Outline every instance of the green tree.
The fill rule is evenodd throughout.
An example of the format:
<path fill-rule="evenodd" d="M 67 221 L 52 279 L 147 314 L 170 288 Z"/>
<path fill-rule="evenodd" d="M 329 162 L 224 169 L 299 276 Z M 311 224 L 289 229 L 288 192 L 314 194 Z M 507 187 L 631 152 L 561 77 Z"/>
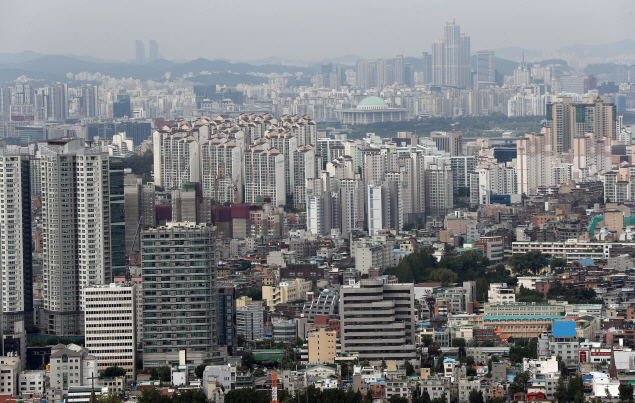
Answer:
<path fill-rule="evenodd" d="M 347 379 L 348 379 L 349 375 L 349 372 L 348 363 L 347 363 L 343 361 L 340 364 L 340 376 L 342 380 Z"/>
<path fill-rule="evenodd" d="M 102 377 L 118 377 L 125 376 L 126 374 L 126 370 L 120 367 L 116 366 L 110 366 L 105 369 L 101 374 Z"/>
<path fill-rule="evenodd" d="M 473 389 L 470 391 L 469 398 L 469 402 L 472 403 L 484 403 L 484 401 L 483 394 L 481 390 Z"/>
<path fill-rule="evenodd" d="M 243 356 L 241 359 L 241 365 L 251 371 L 252 370 L 255 363 L 255 358 L 252 352 L 251 351 L 247 351 Z"/>
<path fill-rule="evenodd" d="M 169 366 L 165 365 L 166 366 L 162 366 L 157 369 L 158 379 L 162 382 L 171 382 L 171 369 Z"/>
<path fill-rule="evenodd" d="M 558 268 L 568 268 L 568 263 L 566 259 L 562 258 L 554 258 L 553 260 L 552 258 L 550 265 L 549 265 L 552 271 Z"/>
<path fill-rule="evenodd" d="M 370 362 L 368 360 L 364 360 L 363 362 L 362 360 L 361 366 L 364 367 L 368 367 L 370 366 Z"/>
<path fill-rule="evenodd" d="M 581 374 L 576 376 L 574 377 L 569 377 L 568 388 L 567 387 L 568 395 L 568 401 L 579 403 L 578 400 L 579 398 L 578 393 L 584 391 L 584 386 Z"/>
<path fill-rule="evenodd" d="M 244 335 L 240 334 L 238 334 L 237 337 L 237 342 L 239 347 L 244 347 L 246 340 Z"/>
<path fill-rule="evenodd" d="M 452 347 L 466 347 L 466 342 L 464 338 L 456 338 L 452 339 Z"/>
<path fill-rule="evenodd" d="M 108 394 L 102 394 L 96 397 L 98 403 L 120 403 L 122 399 L 121 398 L 119 394 L 113 391 L 109 391 Z"/>
<path fill-rule="evenodd" d="M 244 389 L 234 390 L 227 392 L 226 391 L 224 403 L 269 403 L 270 399 L 269 394 L 265 391 L 257 391 L 252 388 L 242 388 Z M 307 402 L 304 399 L 303 402 Z M 145 403 L 144 401 L 139 403 Z"/>
<path fill-rule="evenodd" d="M 531 378 L 528 372 L 524 372 L 517 374 L 512 382 L 509 387 L 509 392 L 512 396 L 517 393 L 522 392 L 527 392 L 527 386 Z"/>
<path fill-rule="evenodd" d="M 554 398 L 560 403 L 566 403 L 568 398 L 568 390 L 566 385 L 565 384 L 564 377 L 560 376 L 554 394 Z"/>
<path fill-rule="evenodd" d="M 439 282 L 443 285 L 447 285 L 456 282 L 458 278 L 458 275 L 450 269 L 443 268 L 439 268 L 431 272 L 429 276 L 429 281 L 434 282 Z"/>
<path fill-rule="evenodd" d="M 633 386 L 629 383 L 630 384 L 620 384 L 618 389 L 619 393 L 619 398 L 621 401 L 625 401 L 633 399 L 633 394 L 634 390 Z"/>
<path fill-rule="evenodd" d="M 407 360 L 406 360 L 404 364 L 404 365 L 406 372 L 406 376 L 413 376 L 415 372 L 414 366 Z"/>
<path fill-rule="evenodd" d="M 424 347 L 429 347 L 433 341 L 433 340 L 432 336 L 428 335 L 424 335 L 421 339 L 421 341 Z"/>
<path fill-rule="evenodd" d="M 522 274 L 530 273 L 537 274 L 548 264 L 547 256 L 540 251 L 533 251 L 522 254 L 513 254 L 509 260 L 509 265 L 511 266 L 515 273 Z"/>
<path fill-rule="evenodd" d="M 190 389 L 180 391 L 173 395 L 171 399 L 172 403 L 207 403 L 207 398 L 205 394 L 202 390 L 198 389 L 194 390 Z"/>
<path fill-rule="evenodd" d="M 470 377 L 474 377 L 477 376 L 477 370 L 472 366 L 470 366 L 466 368 L 466 376 Z"/>
<path fill-rule="evenodd" d="M 387 367 L 386 361 L 384 360 L 382 360 L 381 364 L 381 368 L 384 369 L 388 368 Z"/>
<path fill-rule="evenodd" d="M 528 289 L 521 285 L 517 294 L 516 298 L 518 302 L 544 302 L 546 301 L 542 293 L 535 290 Z"/>
<path fill-rule="evenodd" d="M 195 367 L 195 371 L 194 371 L 197 378 L 201 379 L 203 378 L 203 374 L 207 365 L 208 364 L 202 363 Z"/>
<path fill-rule="evenodd" d="M 409 403 L 409 401 L 407 398 L 397 395 L 392 395 L 390 399 L 389 398 L 389 403 Z"/>
<path fill-rule="evenodd" d="M 500 397 L 495 397 L 492 401 L 492 403 L 505 403 L 505 399 L 506 398 L 498 396 Z"/>
<path fill-rule="evenodd" d="M 489 287 L 489 283 L 485 277 L 482 277 L 477 280 L 476 281 L 476 296 L 478 300 L 482 302 L 486 301 L 488 297 L 487 298 Z"/>
<path fill-rule="evenodd" d="M 142 391 L 138 398 L 139 403 L 171 403 L 171 399 L 168 395 L 163 395 L 157 388 L 153 387 L 152 388 L 144 389 Z"/>
<path fill-rule="evenodd" d="M 253 376 L 256 377 L 261 377 L 266 376 L 266 375 L 265 371 L 261 368 L 258 368 L 254 371 Z"/>

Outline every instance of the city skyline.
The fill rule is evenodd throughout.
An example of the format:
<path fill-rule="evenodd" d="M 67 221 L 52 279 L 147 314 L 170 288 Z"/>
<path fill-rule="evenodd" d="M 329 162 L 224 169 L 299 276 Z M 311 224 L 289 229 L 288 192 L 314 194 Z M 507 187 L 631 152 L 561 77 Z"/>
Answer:
<path fill-rule="evenodd" d="M 151 3 L 139 2 L 124 5 L 129 12 L 123 15 L 115 5 L 92 4 L 89 11 L 69 0 L 64 13 L 53 19 L 48 18 L 55 12 L 48 3 L 33 1 L 40 6 L 28 7 L 31 24 L 41 28 L 36 31 L 27 31 L 18 36 L 10 35 L 17 30 L 17 18 L 0 28 L 0 35 L 13 38 L 0 46 L 0 53 L 17 53 L 28 50 L 41 53 L 65 54 L 72 53 L 108 59 L 135 60 L 133 41 L 141 38 L 152 39 L 159 43 L 166 58 L 173 60 L 193 59 L 203 57 L 212 59 L 225 58 L 236 61 L 258 60 L 273 57 L 284 57 L 294 60 L 315 60 L 340 57 L 353 54 L 374 58 L 397 54 L 420 55 L 422 51 L 430 51 L 430 43 L 439 38 L 439 27 L 454 19 L 472 38 L 472 49 L 518 47 L 546 52 L 575 44 L 596 45 L 625 40 L 635 7 L 632 3 L 610 2 L 600 9 L 580 3 L 574 10 L 565 3 L 549 3 L 549 14 L 538 4 L 515 7 L 513 11 L 506 12 L 506 2 L 490 1 L 486 5 L 464 2 L 435 6 L 433 10 L 415 2 L 384 3 L 371 1 L 363 11 L 356 2 L 337 4 L 339 14 L 334 14 L 328 5 L 284 6 L 287 1 L 279 0 L 279 6 L 256 13 L 242 13 L 246 2 L 235 4 L 196 4 L 197 14 L 210 14 L 242 15 L 244 29 L 227 37 L 225 26 L 204 27 L 194 24 L 187 25 L 176 31 L 159 29 L 173 17 L 172 9 Z M 286 28 L 282 30 L 275 24 L 256 24 L 267 19 L 267 13 L 285 21 Z M 304 45 L 296 48 L 291 56 L 283 52 L 291 37 Z M 6 5 L 6 12 L 22 14 L 27 9 L 20 3 Z M 599 29 L 580 29 L 578 24 L 592 16 Z M 98 21 L 84 21 L 75 15 L 93 12 L 102 16 Z M 307 18 L 295 18 L 294 15 L 308 15 L 316 27 L 306 31 Z M 191 40 L 204 34 L 211 37 L 226 38 L 220 41 Z M 75 30 L 61 30 L 57 27 L 67 21 L 74 24 Z M 110 16 L 127 29 L 113 30 Z M 403 30 L 390 29 L 392 23 L 407 28 Z M 555 33 L 547 27 L 557 27 L 557 37 Z M 351 14 L 362 18 L 350 19 Z M 335 25 L 338 30 L 326 29 Z M 563 19 L 562 14 L 572 17 Z M 38 35 L 45 30 L 47 35 Z"/>

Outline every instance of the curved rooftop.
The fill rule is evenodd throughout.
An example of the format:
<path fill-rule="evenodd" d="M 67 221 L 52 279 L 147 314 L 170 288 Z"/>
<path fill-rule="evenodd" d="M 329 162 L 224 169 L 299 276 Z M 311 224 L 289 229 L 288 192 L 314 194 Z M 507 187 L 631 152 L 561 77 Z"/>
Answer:
<path fill-rule="evenodd" d="M 388 106 L 384 100 L 379 97 L 375 96 L 370 96 L 365 98 L 357 105 L 357 109 L 367 110 L 372 109 L 388 109 Z"/>

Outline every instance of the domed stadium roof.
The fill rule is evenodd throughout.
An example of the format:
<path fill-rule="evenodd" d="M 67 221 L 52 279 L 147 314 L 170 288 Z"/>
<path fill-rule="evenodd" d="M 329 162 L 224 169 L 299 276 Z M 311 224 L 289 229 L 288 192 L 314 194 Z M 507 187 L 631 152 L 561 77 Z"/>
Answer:
<path fill-rule="evenodd" d="M 389 107 L 384 100 L 376 96 L 370 96 L 365 98 L 357 105 L 357 109 L 386 109 Z"/>

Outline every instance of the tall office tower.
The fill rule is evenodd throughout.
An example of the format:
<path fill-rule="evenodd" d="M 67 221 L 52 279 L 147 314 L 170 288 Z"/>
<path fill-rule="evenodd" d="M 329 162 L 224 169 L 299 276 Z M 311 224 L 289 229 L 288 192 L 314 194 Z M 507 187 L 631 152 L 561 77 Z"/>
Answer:
<path fill-rule="evenodd" d="M 477 70 L 478 88 L 483 88 L 491 86 L 496 84 L 495 69 L 495 55 L 493 50 L 489 49 L 482 49 L 477 51 Z"/>
<path fill-rule="evenodd" d="M 202 172 L 202 190 L 215 190 L 216 177 L 218 174 L 218 200 L 220 204 L 229 203 L 242 202 L 244 197 L 243 188 L 243 148 L 237 146 L 237 141 L 231 138 L 214 137 L 202 144 L 203 161 Z"/>
<path fill-rule="evenodd" d="M 412 64 L 408 63 L 407 62 L 404 66 L 404 85 L 408 86 L 409 87 L 414 87 L 415 83 L 414 72 L 414 68 Z"/>
<path fill-rule="evenodd" d="M 258 197 L 269 197 L 271 200 L 271 205 L 275 207 L 286 204 L 285 167 L 284 155 L 274 148 L 267 148 L 262 145 L 257 145 L 245 151 L 244 156 L 245 192 L 245 203 L 255 203 Z"/>
<path fill-rule="evenodd" d="M 383 188 L 378 182 L 371 182 L 368 186 L 368 197 L 367 195 L 368 205 L 367 210 L 368 232 L 369 236 L 377 235 L 381 230 L 385 228 L 386 216 L 389 212 L 388 196 L 385 188 Z"/>
<path fill-rule="evenodd" d="M 573 138 L 578 137 L 583 137 L 589 132 L 601 137 L 605 136 L 612 140 L 618 140 L 616 127 L 617 117 L 616 109 L 614 103 L 606 103 L 603 96 L 584 98 L 582 102 L 575 102 L 569 97 L 557 97 L 554 102 L 546 104 L 546 118 L 551 131 L 551 142 L 556 152 L 568 152 L 573 146 Z"/>
<path fill-rule="evenodd" d="M 124 189 L 125 211 L 125 222 L 126 256 L 134 255 L 138 256 L 140 252 L 140 245 L 141 229 L 148 226 L 156 226 L 155 193 L 154 184 L 143 185 L 139 184 L 133 185 L 126 185 Z"/>
<path fill-rule="evenodd" d="M 432 55 L 427 52 L 423 52 L 422 56 L 423 62 L 422 79 L 423 85 L 427 85 L 433 82 L 432 77 L 433 77 L 432 60 Z"/>
<path fill-rule="evenodd" d="M 109 164 L 110 194 L 110 226 L 111 232 L 110 236 L 111 252 L 111 267 L 112 275 L 124 275 L 126 268 L 126 230 L 125 228 L 126 220 L 124 188 L 124 171 L 123 160 L 119 159 L 110 159 Z"/>
<path fill-rule="evenodd" d="M 431 132 L 431 140 L 435 142 L 438 150 L 448 152 L 452 157 L 461 155 L 462 151 L 463 139 L 461 131 L 455 131 L 451 132 Z"/>
<path fill-rule="evenodd" d="M 122 118 L 128 116 L 128 117 L 132 116 L 130 97 L 130 95 L 126 94 L 117 95 L 117 101 L 113 102 L 113 118 Z"/>
<path fill-rule="evenodd" d="M 157 367 L 167 362 L 179 362 L 179 351 L 186 351 L 188 364 L 196 366 L 213 356 L 219 355 L 218 338 L 218 319 L 215 257 L 214 253 L 215 227 L 204 224 L 170 222 L 163 226 L 147 228 L 142 230 L 143 292 L 143 313 L 144 317 L 143 354 L 144 368 Z"/>
<path fill-rule="evenodd" d="M 375 75 L 376 73 L 375 81 L 378 87 L 381 87 L 388 84 L 386 81 L 386 75 L 387 63 L 385 59 L 381 58 L 380 58 L 375 61 Z"/>
<path fill-rule="evenodd" d="M 324 79 L 324 88 L 330 88 L 332 84 L 331 82 L 330 84 L 330 75 L 333 70 L 333 66 L 331 62 L 323 62 L 321 65 L 321 69 L 320 71 Z"/>
<path fill-rule="evenodd" d="M 404 74 L 404 66 L 403 55 L 397 55 L 395 59 L 394 74 L 394 82 L 398 84 L 398 85 L 402 85 L 405 83 Z"/>
<path fill-rule="evenodd" d="M 426 197 L 426 211 L 429 215 L 443 217 L 453 208 L 453 184 L 452 171 L 450 165 L 438 164 L 431 164 L 425 171 Z"/>
<path fill-rule="evenodd" d="M 41 172 L 43 237 L 43 289 L 45 321 L 42 330 L 49 334 L 64 335 L 75 335 L 83 329 L 79 290 L 91 285 L 104 284 L 111 282 L 112 250 L 110 179 L 109 155 L 105 149 L 85 146 L 83 140 L 71 138 L 42 141 L 39 146 Z"/>
<path fill-rule="evenodd" d="M 137 291 L 137 284 L 129 282 L 89 286 L 82 291 L 83 306 L 85 307 L 84 328 L 85 346 L 93 356 L 97 357 L 97 365 L 100 372 L 111 366 L 117 366 L 126 370 L 126 381 L 135 380 L 135 366 L 137 347 Z"/>
<path fill-rule="evenodd" d="M 444 28 L 444 39 L 436 41 L 432 43 L 433 71 L 433 84 L 454 87 L 469 87 L 471 83 L 470 41 L 470 37 L 460 32 L 460 26 L 453 21 L 447 22 Z"/>
<path fill-rule="evenodd" d="M 227 352 L 229 356 L 235 355 L 235 349 L 237 348 L 236 309 L 236 291 L 233 285 L 227 286 L 218 286 L 218 299 L 219 319 L 218 323 L 219 345 L 227 347 Z"/>
<path fill-rule="evenodd" d="M 31 192 L 30 163 L 28 154 L 22 154 L 6 148 L 6 144 L 3 139 L 0 143 L 0 201 L 3 211 L 0 215 L 0 234 L 3 244 L 0 250 L 0 269 L 3 285 L 2 290 L 1 329 L 9 332 L 13 331 L 15 322 L 23 321 L 26 331 L 32 331 L 33 327 L 32 253 L 31 212 Z"/>
<path fill-rule="evenodd" d="M 11 112 L 11 108 L 12 92 L 10 87 L 0 87 L 0 116 L 4 116 L 6 117 L 10 116 Z M 7 118 L 2 120 L 8 120 Z"/>
<path fill-rule="evenodd" d="M 145 62 L 145 46 L 141 40 L 136 40 L 136 63 L 139 64 L 144 64 Z"/>
<path fill-rule="evenodd" d="M 180 189 L 183 183 L 192 182 L 201 182 L 202 160 L 198 140 L 187 130 L 161 130 L 153 132 L 154 180 L 156 185 L 165 187 L 167 189 Z"/>
<path fill-rule="evenodd" d="M 295 175 L 293 192 L 294 202 L 294 207 L 303 210 L 306 208 L 306 199 L 308 195 L 306 189 L 306 180 L 316 178 L 318 177 L 318 169 L 321 168 L 318 163 L 316 156 L 316 151 L 314 146 L 306 145 L 300 147 L 293 153 L 294 175 Z"/>
<path fill-rule="evenodd" d="M 157 42 L 154 40 L 150 40 L 149 43 L 149 61 L 154 61 L 159 59 L 159 51 Z"/>
<path fill-rule="evenodd" d="M 414 363 L 416 359 L 414 292 L 414 284 L 387 284 L 382 280 L 361 279 L 357 284 L 342 286 L 340 290 L 340 305 L 341 351 L 346 353 L 351 352 L 358 352 L 360 360 L 367 360 L 374 364 L 380 364 L 382 360 L 394 360 L 400 362 L 410 361 Z"/>
<path fill-rule="evenodd" d="M 48 95 L 47 110 L 47 114 L 48 118 L 52 118 L 56 120 L 65 120 L 68 116 L 68 88 L 67 84 L 57 84 L 49 88 Z"/>
<path fill-rule="evenodd" d="M 96 86 L 86 86 L 81 88 L 82 95 L 81 96 L 81 110 L 82 116 L 87 117 L 97 117 L 98 95 L 98 90 Z"/>

